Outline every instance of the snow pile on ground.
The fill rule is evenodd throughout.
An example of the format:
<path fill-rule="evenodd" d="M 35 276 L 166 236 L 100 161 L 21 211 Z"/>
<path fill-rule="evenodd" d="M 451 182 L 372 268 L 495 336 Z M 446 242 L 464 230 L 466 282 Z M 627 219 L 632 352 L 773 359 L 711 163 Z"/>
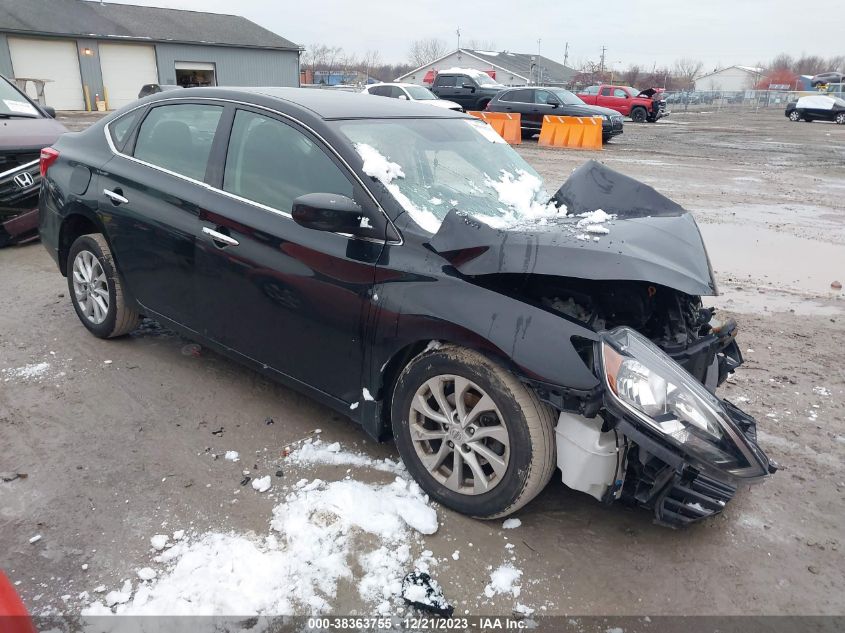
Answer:
<path fill-rule="evenodd" d="M 503 564 L 491 573 L 490 582 L 484 589 L 484 595 L 490 599 L 497 594 L 511 594 L 515 597 L 520 596 L 521 588 L 517 583 L 523 572 L 515 568 L 509 564 Z"/>
<path fill-rule="evenodd" d="M 502 525 L 503 529 L 514 529 L 520 527 L 522 524 L 521 520 L 517 518 L 509 518 L 504 521 Z"/>
<path fill-rule="evenodd" d="M 363 161 L 363 170 L 365 174 L 380 181 L 401 205 L 422 228 L 432 233 L 436 233 L 439 229 L 441 222 L 430 210 L 417 208 L 409 198 L 392 181 L 397 178 L 404 178 L 405 174 L 400 165 L 391 161 L 371 145 L 363 143 L 356 143 L 354 147 Z"/>
<path fill-rule="evenodd" d="M 239 455 L 238 451 L 230 450 L 225 452 L 224 458 L 229 461 L 235 462 L 239 461 Z"/>
<path fill-rule="evenodd" d="M 541 179 L 523 170 L 518 170 L 516 176 L 502 169 L 500 180 L 487 179 L 486 184 L 496 191 L 500 202 L 507 207 L 507 214 L 502 218 L 478 215 L 477 219 L 497 228 L 526 221 L 543 220 L 567 214 L 563 210 L 559 210 L 552 201 L 542 202 L 538 200 L 548 199 Z"/>
<path fill-rule="evenodd" d="M 348 480 L 332 482 L 302 480 L 273 511 L 270 533 L 262 539 L 251 535 L 208 533 L 194 539 L 183 538 L 154 558 L 164 568 L 144 570 L 142 579 L 156 575 L 133 590 L 131 580 L 82 611 L 82 615 L 122 614 L 127 615 L 279 615 L 296 613 L 324 613 L 330 610 L 340 579 L 353 579 L 351 553 L 376 539 L 377 547 L 357 558 L 364 575 L 357 580 L 360 595 L 382 613 L 389 613 L 392 600 L 401 594 L 401 581 L 410 558 L 409 541 L 414 531 L 430 535 L 438 530 L 437 514 L 416 484 L 400 478 L 385 486 Z"/>
<path fill-rule="evenodd" d="M 603 224 L 613 219 L 617 216 L 607 213 L 600 208 L 595 211 L 579 214 L 580 219 L 575 226 L 583 232 L 576 236 L 578 239 L 598 241 L 599 236 L 609 234 L 610 230 Z"/>
<path fill-rule="evenodd" d="M 46 362 L 30 364 L 17 368 L 10 368 L 2 370 L 4 378 L 4 382 L 8 382 L 11 380 L 19 380 L 23 381 L 34 380 L 38 380 L 50 369 L 50 364 Z"/>
<path fill-rule="evenodd" d="M 814 394 L 822 396 L 830 396 L 831 394 L 830 390 L 822 386 L 815 386 L 812 390 Z"/>
<path fill-rule="evenodd" d="M 365 455 L 342 450 L 339 443 L 327 444 L 318 439 L 313 441 L 309 439 L 304 442 L 301 447 L 291 453 L 287 460 L 295 464 L 310 465 L 317 464 L 342 465 L 371 468 L 377 470 L 397 474 L 402 474 L 406 471 L 402 462 L 396 462 L 389 459 L 374 459 Z"/>

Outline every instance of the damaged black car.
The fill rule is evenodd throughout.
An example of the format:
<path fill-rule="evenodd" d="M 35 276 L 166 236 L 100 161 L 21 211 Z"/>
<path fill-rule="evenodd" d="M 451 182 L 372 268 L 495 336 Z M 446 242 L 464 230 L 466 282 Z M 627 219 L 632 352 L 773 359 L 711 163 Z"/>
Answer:
<path fill-rule="evenodd" d="M 81 133 L 64 135 L 48 155 L 40 202 L 42 240 L 68 281 L 71 300 L 81 323 L 97 337 L 127 335 L 146 315 L 355 419 L 376 439 L 394 438 L 405 465 L 424 490 L 446 506 L 482 519 L 509 515 L 533 499 L 558 471 L 565 484 L 607 503 L 622 501 L 647 507 L 662 524 L 679 527 L 720 512 L 742 484 L 760 480 L 777 468 L 757 446 L 754 419 L 715 395 L 716 389 L 742 362 L 733 320 L 722 320 L 701 299 L 718 291 L 697 224 L 688 212 L 649 187 L 590 160 L 550 196 L 538 174 L 485 123 L 459 113 L 354 94 L 292 89 L 212 89 L 152 95 L 111 115 Z"/>

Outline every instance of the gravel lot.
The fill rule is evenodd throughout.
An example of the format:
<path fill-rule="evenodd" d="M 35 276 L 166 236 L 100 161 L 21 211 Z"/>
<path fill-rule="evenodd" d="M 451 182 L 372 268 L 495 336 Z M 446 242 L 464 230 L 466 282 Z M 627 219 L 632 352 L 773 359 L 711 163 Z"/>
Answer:
<path fill-rule="evenodd" d="M 765 483 L 740 493 L 721 516 L 682 532 L 654 526 L 648 512 L 601 504 L 556 482 L 519 514 L 521 527 L 505 531 L 501 522 L 479 522 L 438 507 L 439 531 L 410 539 L 412 556 L 431 550 L 431 569 L 458 613 L 509 614 L 519 602 L 544 614 L 843 614 L 845 582 L 845 393 L 843 301 L 830 282 L 845 281 L 845 128 L 825 123 L 792 123 L 774 111 L 745 116 L 703 112 L 673 115 L 655 125 L 626 124 L 625 133 L 600 152 L 548 150 L 527 142 L 518 150 L 545 176 L 550 189 L 585 159 L 594 158 L 654 186 L 697 214 L 724 294 L 711 302 L 738 319 L 746 364 L 722 391 L 758 418 L 761 445 L 784 469 Z M 148 321 L 133 336 L 106 342 L 88 335 L 72 311 L 65 283 L 41 245 L 0 250 L 0 472 L 25 473 L 27 477 L 0 483 L 0 563 L 35 613 L 74 613 L 93 600 L 96 586 L 117 588 L 140 568 L 153 565 L 150 536 L 185 528 L 191 536 L 211 531 L 266 535 L 273 508 L 301 477 L 391 482 L 393 475 L 365 467 L 290 464 L 281 456 L 284 447 L 321 429 L 322 440 L 374 458 L 398 458 L 393 444 L 373 444 L 350 421 L 211 352 L 186 347 L 188 342 Z M 520 594 L 483 595 L 492 568 L 508 562 L 522 571 Z M 372 613 L 350 580 L 341 580 L 332 613 Z M 243 470 L 273 477 L 273 489 L 263 495 L 240 485 Z M 65 119 L 76 130 L 94 120 L 88 116 Z M 240 452 L 239 464 L 222 458 L 227 449 Z M 16 371 L 43 363 L 41 370 Z"/>

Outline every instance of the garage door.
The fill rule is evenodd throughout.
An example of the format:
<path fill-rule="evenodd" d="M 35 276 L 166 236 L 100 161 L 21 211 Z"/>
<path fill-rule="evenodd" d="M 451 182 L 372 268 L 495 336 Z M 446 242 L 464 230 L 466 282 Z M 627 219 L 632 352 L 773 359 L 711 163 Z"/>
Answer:
<path fill-rule="evenodd" d="M 8 41 L 11 57 L 14 76 L 18 78 L 28 78 L 49 80 L 44 91 L 46 104 L 58 110 L 84 110 L 84 103 L 77 48 L 74 41 L 59 41 L 9 37 Z M 35 94 L 29 83 L 30 96 L 35 97 Z"/>
<path fill-rule="evenodd" d="M 100 43 L 99 48 L 100 60 L 103 82 L 108 98 L 108 104 L 111 109 L 117 109 L 137 99 L 143 84 L 159 83 L 154 46 L 139 45 Z"/>

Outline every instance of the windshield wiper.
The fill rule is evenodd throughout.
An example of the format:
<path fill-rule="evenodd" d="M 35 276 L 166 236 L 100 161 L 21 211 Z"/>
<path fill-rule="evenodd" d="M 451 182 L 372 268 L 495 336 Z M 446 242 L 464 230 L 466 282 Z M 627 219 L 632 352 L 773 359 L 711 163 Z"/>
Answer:
<path fill-rule="evenodd" d="M 32 115 L 16 113 L 4 113 L 0 112 L 0 118 L 28 118 L 35 119 L 40 117 L 36 115 Z"/>

